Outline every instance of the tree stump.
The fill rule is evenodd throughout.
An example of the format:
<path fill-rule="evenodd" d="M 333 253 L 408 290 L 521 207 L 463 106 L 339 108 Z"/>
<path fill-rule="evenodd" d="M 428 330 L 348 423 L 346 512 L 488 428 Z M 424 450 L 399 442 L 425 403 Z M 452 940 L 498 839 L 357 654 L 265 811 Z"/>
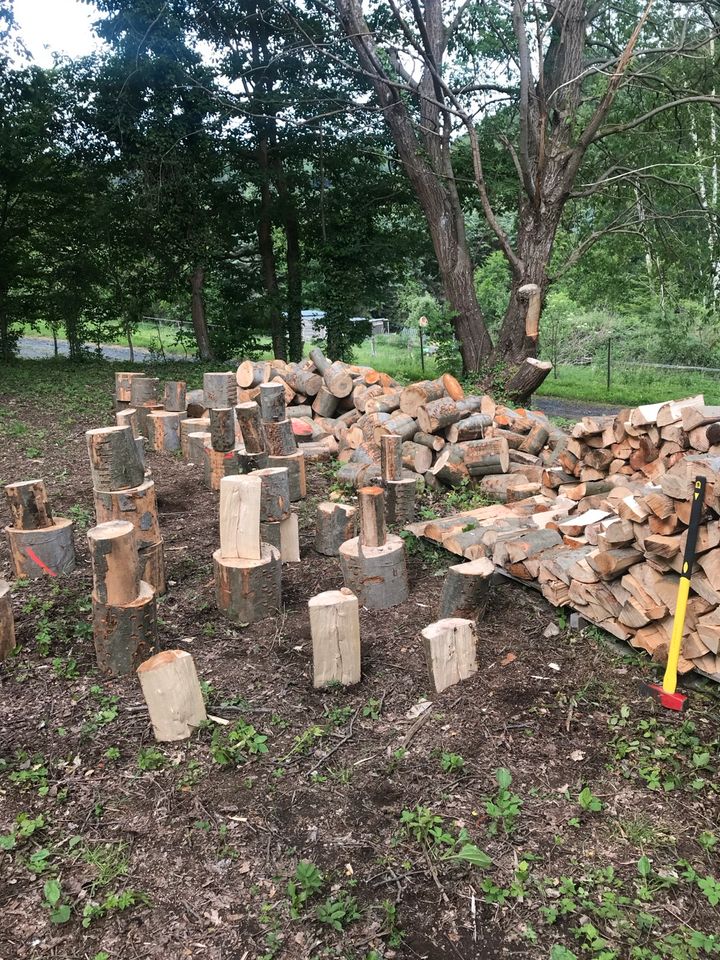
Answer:
<path fill-rule="evenodd" d="M 524 360 L 510 379 L 506 383 L 506 393 L 514 401 L 525 401 L 536 391 L 548 375 L 552 369 L 552 364 L 531 357 Z"/>
<path fill-rule="evenodd" d="M 494 563 L 488 558 L 481 558 L 476 560 L 450 566 L 443 585 L 438 614 L 440 619 L 458 618 L 475 621 L 483 614 L 488 601 L 490 580 L 495 571 Z"/>
<path fill-rule="evenodd" d="M 401 436 L 393 434 L 386 434 L 380 437 L 381 463 L 381 474 L 384 481 L 397 480 L 401 479 L 403 470 L 402 455 L 403 441 Z"/>
<path fill-rule="evenodd" d="M 220 484 L 219 524 L 220 528 L 220 555 L 225 559 L 238 558 L 252 560 L 260 560 L 262 556 L 260 536 L 260 521 L 262 490 L 262 481 L 258 476 L 250 475 L 224 477 Z"/>
<path fill-rule="evenodd" d="M 292 421 L 287 419 L 275 422 L 264 422 L 264 429 L 266 438 L 268 455 L 272 456 L 289 456 L 298 450 L 292 425 Z"/>
<path fill-rule="evenodd" d="M 287 469 L 275 467 L 262 469 L 255 471 L 254 475 L 260 479 L 262 486 L 260 517 L 261 522 L 281 521 L 290 515 L 290 504 L 289 475 Z"/>
<path fill-rule="evenodd" d="M 307 492 L 306 483 L 306 476 L 304 456 L 302 450 L 297 450 L 296 452 L 285 456 L 273 455 L 268 457 L 268 467 L 286 467 L 288 472 L 290 495 L 291 502 L 296 502 L 305 498 Z"/>
<path fill-rule="evenodd" d="M 32 530 L 24 530 L 9 526 L 5 528 L 16 577 L 20 578 L 37 579 L 46 576 L 54 577 L 71 573 L 75 568 L 75 554 L 73 538 L 73 524 L 71 520 L 56 517 L 51 526 Z"/>
<path fill-rule="evenodd" d="M 428 671 L 434 692 L 439 694 L 446 688 L 466 679 L 477 672 L 477 639 L 473 622 L 467 619 L 455 618 L 447 618 L 438 621 L 423 629 L 421 633 Z"/>
<path fill-rule="evenodd" d="M 143 466 L 140 460 L 132 431 L 129 426 L 120 426 L 88 430 L 86 434 L 93 486 L 94 490 L 109 490 L 114 491 L 126 488 L 136 487 L 143 483 L 145 478 Z"/>
<path fill-rule="evenodd" d="M 234 407 L 237 400 L 237 383 L 235 375 L 231 372 L 209 372 L 204 374 L 203 380 L 204 402 L 206 408 Z"/>
<path fill-rule="evenodd" d="M 417 482 L 414 478 L 404 478 L 397 480 L 389 480 L 385 482 L 385 512 L 387 523 L 391 525 L 405 524 L 414 522 L 415 518 Z"/>
<path fill-rule="evenodd" d="M 139 595 L 140 574 L 138 553 L 134 527 L 129 521 L 113 520 L 98 525 L 87 532 L 93 571 L 93 594 L 100 603 L 113 606 L 121 605 L 133 602 Z"/>
<path fill-rule="evenodd" d="M 314 548 L 316 552 L 328 556 L 338 556 L 341 544 L 355 536 L 356 510 L 354 506 L 327 501 L 319 504 L 317 508 L 316 519 L 316 534 Z"/>
<path fill-rule="evenodd" d="M 235 409 L 242 436 L 245 451 L 250 454 L 256 454 L 266 451 L 267 446 L 265 433 L 258 404 L 253 401 L 238 404 Z"/>
<path fill-rule="evenodd" d="M 43 479 L 11 483 L 5 486 L 5 490 L 9 503 L 11 515 L 11 526 L 22 530 L 40 529 L 52 526 L 53 517 Z"/>
<path fill-rule="evenodd" d="M 222 558 L 219 550 L 213 553 L 216 601 L 219 609 L 235 622 L 248 624 L 277 615 L 281 608 L 281 562 L 279 550 L 268 544 L 262 544 L 262 559 Z"/>
<path fill-rule="evenodd" d="M 221 480 L 225 477 L 238 474 L 237 450 L 225 451 L 215 451 L 208 440 L 204 448 L 204 477 L 206 486 L 212 491 L 219 491 Z"/>
<path fill-rule="evenodd" d="M 180 442 L 183 455 L 186 459 L 192 459 L 191 454 L 191 444 L 190 435 L 193 433 L 204 433 L 209 432 L 210 420 L 204 417 L 195 417 L 181 420 L 180 425 Z"/>
<path fill-rule="evenodd" d="M 386 609 L 402 603 L 408 598 L 409 592 L 404 543 L 400 537 L 390 534 L 383 546 L 373 547 L 361 545 L 358 536 L 340 545 L 339 552 L 342 571 L 345 584 L 358 598 L 361 604 L 371 609 Z"/>
<path fill-rule="evenodd" d="M 164 406 L 167 411 L 185 413 L 187 400 L 187 386 L 185 381 L 167 381 L 164 386 Z"/>
<path fill-rule="evenodd" d="M 7 658 L 15 648 L 15 634 L 10 585 L 4 580 L 0 578 L 0 662 Z"/>
<path fill-rule="evenodd" d="M 156 642 L 156 601 L 154 589 L 146 582 L 140 580 L 138 596 L 132 602 L 122 605 L 111 605 L 100 602 L 93 594 L 93 633 L 97 661 L 100 672 L 107 676 L 123 676 L 133 673 L 142 662 L 155 652 Z"/>
<path fill-rule="evenodd" d="M 380 547 L 385 544 L 387 537 L 384 512 L 384 490 L 378 486 L 362 487 L 358 492 L 360 529 L 360 542 L 365 547 Z"/>
<path fill-rule="evenodd" d="M 236 453 L 238 474 L 248 474 L 268 467 L 268 455 L 266 451 L 255 453 L 248 453 L 243 449 L 239 449 Z"/>
<path fill-rule="evenodd" d="M 310 599 L 308 603 L 313 650 L 313 684 L 316 689 L 332 683 L 339 683 L 346 687 L 361 682 L 361 649 L 358 599 L 349 589 L 343 588 L 321 593 Z"/>
<path fill-rule="evenodd" d="M 127 407 L 116 412 L 115 419 L 117 426 L 128 426 L 132 430 L 133 436 L 136 440 L 141 435 L 140 431 L 138 414 L 136 409 L 131 407 Z"/>
<path fill-rule="evenodd" d="M 225 452 L 235 449 L 236 442 L 235 409 L 231 407 L 216 407 L 210 409 L 210 435 L 212 448 L 217 451 Z"/>
<path fill-rule="evenodd" d="M 319 416 L 329 418 L 333 416 L 337 408 L 338 402 L 338 398 L 333 395 L 323 383 L 312 404 L 312 410 Z"/>
<path fill-rule="evenodd" d="M 259 398 L 260 402 L 261 418 L 266 424 L 270 422 L 277 422 L 286 420 L 286 402 L 284 384 L 281 382 L 268 382 L 270 383 L 261 384 Z"/>
<path fill-rule="evenodd" d="M 151 451 L 161 452 L 177 452 L 180 448 L 180 419 L 178 413 L 165 410 L 156 410 L 149 413 L 146 420 L 148 447 Z"/>
<path fill-rule="evenodd" d="M 136 670 L 147 706 L 155 739 L 159 742 L 173 742 L 187 739 L 207 718 L 202 692 L 192 656 L 184 650 L 166 650 L 143 662 Z"/>

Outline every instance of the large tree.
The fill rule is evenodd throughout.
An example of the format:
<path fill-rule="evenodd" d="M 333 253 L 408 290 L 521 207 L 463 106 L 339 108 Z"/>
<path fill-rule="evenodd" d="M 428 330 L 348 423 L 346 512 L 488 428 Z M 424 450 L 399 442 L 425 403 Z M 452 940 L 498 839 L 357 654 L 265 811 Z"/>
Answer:
<path fill-rule="evenodd" d="M 492 361 L 514 366 L 538 352 L 538 319 L 550 282 L 550 268 L 557 232 L 589 155 L 606 160 L 593 191 L 613 181 L 618 138 L 647 131 L 669 109 L 684 120 L 697 106 L 720 106 L 711 84 L 713 64 L 707 54 L 718 29 L 716 4 L 620 1 L 558 0 L 540 5 L 519 0 L 492 6 L 482 2 L 429 0 L 372 4 L 367 20 L 360 0 L 335 0 L 340 24 L 356 51 L 360 70 L 371 84 L 429 225 L 447 300 L 452 309 L 466 369 L 476 371 Z M 461 134 L 469 139 L 474 181 L 480 207 L 511 269 L 510 299 L 495 345 L 491 342 L 476 298 L 452 144 Z M 514 227 L 509 230 L 499 213 L 486 173 L 481 124 L 491 121 L 502 108 L 505 128 L 498 135 L 513 165 L 517 199 Z M 572 260 L 610 230 L 627 230 L 636 222 L 637 210 L 600 230 L 589 229 Z M 673 58 L 688 57 L 679 85 L 666 68 Z"/>

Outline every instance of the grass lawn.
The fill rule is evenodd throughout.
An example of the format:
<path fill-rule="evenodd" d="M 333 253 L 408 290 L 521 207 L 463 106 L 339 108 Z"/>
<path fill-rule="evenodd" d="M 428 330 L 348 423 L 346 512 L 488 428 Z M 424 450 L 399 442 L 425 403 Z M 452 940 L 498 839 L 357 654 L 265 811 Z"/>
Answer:
<path fill-rule="evenodd" d="M 617 365 L 612 372 L 611 387 L 607 389 L 605 369 L 598 367 L 560 366 L 557 379 L 551 374 L 538 391 L 540 395 L 561 397 L 630 407 L 703 393 L 707 404 L 720 404 L 720 375 L 688 371 L 672 371 L 640 366 L 633 367 Z"/>
<path fill-rule="evenodd" d="M 157 326 L 151 323 L 142 323 L 133 331 L 132 338 L 133 346 L 147 349 L 156 348 L 160 343 L 165 351 L 171 353 L 180 353 L 182 349 L 178 345 L 176 341 L 177 328 L 166 326 Z M 24 334 L 30 337 L 37 336 L 52 339 L 54 333 L 48 324 L 40 322 L 36 325 L 25 329 Z M 102 340 L 103 345 L 128 346 L 127 339 L 123 334 Z M 61 330 L 58 334 L 58 339 L 65 339 L 65 332 Z"/>

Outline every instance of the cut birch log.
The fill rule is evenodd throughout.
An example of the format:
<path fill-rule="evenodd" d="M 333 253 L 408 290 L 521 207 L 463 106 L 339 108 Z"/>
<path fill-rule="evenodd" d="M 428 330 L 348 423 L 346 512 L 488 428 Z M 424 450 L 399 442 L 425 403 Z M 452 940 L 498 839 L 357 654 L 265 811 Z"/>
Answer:
<path fill-rule="evenodd" d="M 135 376 L 131 381 L 130 386 L 130 405 L 137 410 L 144 407 L 153 407 L 158 405 L 158 399 L 160 382 L 159 378 L 139 376 Z"/>
<path fill-rule="evenodd" d="M 238 404 L 235 409 L 246 453 L 251 454 L 265 453 L 267 447 L 264 429 L 261 418 L 259 405 L 253 401 Z"/>
<path fill-rule="evenodd" d="M 201 417 L 187 418 L 180 421 L 180 438 L 181 450 L 185 459 L 191 459 L 191 447 L 190 434 L 199 432 L 203 433 L 209 431 L 210 422 L 209 418 Z"/>
<path fill-rule="evenodd" d="M 115 393 L 116 407 L 125 406 L 129 405 L 131 401 L 131 388 L 133 379 L 144 376 L 141 372 L 115 372 L 114 378 L 115 380 Z"/>
<path fill-rule="evenodd" d="M 358 492 L 360 529 L 360 542 L 363 547 L 380 547 L 385 544 L 387 537 L 384 506 L 384 492 L 381 486 L 369 486 L 361 488 Z"/>
<path fill-rule="evenodd" d="M 287 467 L 291 502 L 296 502 L 305 498 L 307 493 L 305 463 L 303 450 L 296 450 L 296 452 L 285 456 L 275 455 L 268 456 L 267 467 Z"/>
<path fill-rule="evenodd" d="M 138 486 L 144 482 L 145 472 L 138 456 L 136 444 L 131 428 L 116 426 L 89 430 L 86 434 L 93 486 L 94 490 L 110 490 L 114 491 Z"/>
<path fill-rule="evenodd" d="M 476 560 L 450 566 L 443 584 L 438 613 L 439 619 L 458 618 L 475 621 L 483 615 L 488 602 L 490 579 L 495 571 L 494 563 L 488 558 L 481 558 Z"/>
<path fill-rule="evenodd" d="M 222 372 L 208 372 L 203 375 L 204 404 L 207 409 L 217 408 L 234 407 L 237 401 L 237 390 L 238 386 L 235 374 L 229 371 Z"/>
<path fill-rule="evenodd" d="M 287 468 L 279 468 L 275 467 L 256 470 L 253 475 L 261 480 L 262 488 L 260 515 L 260 522 L 279 522 L 290 515 L 290 501 L 289 478 Z"/>
<path fill-rule="evenodd" d="M 288 516 L 279 522 L 280 544 L 281 563 L 296 562 L 300 562 L 301 558 L 300 554 L 299 525 L 298 515 L 292 512 Z"/>
<path fill-rule="evenodd" d="M 122 605 L 114 605 L 101 602 L 93 593 L 92 601 L 93 613 L 93 636 L 99 672 L 107 676 L 124 676 L 133 673 L 141 663 L 155 652 L 156 642 L 156 599 L 154 589 L 146 582 L 140 580 L 138 596 L 130 602 Z"/>
<path fill-rule="evenodd" d="M 134 526 L 136 543 L 157 543 L 161 538 L 158 517 L 155 483 L 151 480 L 147 480 L 137 487 L 118 491 L 93 491 L 93 497 L 97 523 L 101 524 L 114 520 L 128 521 Z"/>
<path fill-rule="evenodd" d="M 341 544 L 355 536 L 356 516 L 356 508 L 350 505 L 328 501 L 318 504 L 316 515 L 316 534 L 314 548 L 318 553 L 328 556 L 338 556 Z"/>
<path fill-rule="evenodd" d="M 240 363 L 236 372 L 236 382 L 239 387 L 243 389 L 248 389 L 259 386 L 270 379 L 270 364 L 267 362 L 255 362 L 247 360 Z"/>
<path fill-rule="evenodd" d="M 149 413 L 146 420 L 148 449 L 152 451 L 175 452 L 180 449 L 180 417 L 178 413 L 165 410 L 156 410 Z"/>
<path fill-rule="evenodd" d="M 55 517 L 52 526 L 34 530 L 22 530 L 12 527 L 6 527 L 5 531 L 9 546 L 15 574 L 19 578 L 38 579 L 46 576 L 55 577 L 68 574 L 75 569 L 75 554 L 73 536 L 73 523 L 70 519 Z"/>
<path fill-rule="evenodd" d="M 219 550 L 213 554 L 216 602 L 219 609 L 235 622 L 249 624 L 278 614 L 281 608 L 281 560 L 279 550 L 266 543 L 262 545 L 262 557 L 258 560 L 222 557 Z"/>
<path fill-rule="evenodd" d="M 11 526 L 22 530 L 41 529 L 53 525 L 53 516 L 43 479 L 11 483 L 5 486 L 5 492 L 9 502 L 11 517 Z"/>
<path fill-rule="evenodd" d="M 164 396 L 163 403 L 166 410 L 173 412 L 185 413 L 187 401 L 187 386 L 185 381 L 167 381 L 164 385 Z"/>
<path fill-rule="evenodd" d="M 353 389 L 353 381 L 344 364 L 340 361 L 336 361 L 329 366 L 322 374 L 325 385 L 330 392 L 334 396 L 338 398 L 343 398 L 350 395 Z"/>
<path fill-rule="evenodd" d="M 16 645 L 13 613 L 12 606 L 11 590 L 9 585 L 4 579 L 0 579 L 0 662 L 6 659 L 12 652 Z"/>
<path fill-rule="evenodd" d="M 415 518 L 417 483 L 415 478 L 402 478 L 397 480 L 385 480 L 385 517 L 389 525 L 403 525 L 413 522 Z"/>
<path fill-rule="evenodd" d="M 402 455 L 402 464 L 405 469 L 418 474 L 423 474 L 429 470 L 432 465 L 433 459 L 433 452 L 425 446 L 417 444 L 410 440 L 403 442 L 401 451 Z"/>
<path fill-rule="evenodd" d="M 406 386 L 399 395 L 399 409 L 404 413 L 416 419 L 420 407 L 430 402 L 440 399 L 446 395 L 445 386 L 441 377 L 435 380 L 426 380 Z"/>
<path fill-rule="evenodd" d="M 449 687 L 467 679 L 477 672 L 477 638 L 472 620 L 460 618 L 446 618 L 438 621 L 424 628 L 421 633 L 428 671 L 433 691 L 438 694 Z"/>
<path fill-rule="evenodd" d="M 213 491 L 219 491 L 222 478 L 239 474 L 239 468 L 236 450 L 226 451 L 215 451 L 212 447 L 208 436 L 208 440 L 204 448 L 203 464 L 204 468 L 204 478 L 207 488 Z"/>
<path fill-rule="evenodd" d="M 263 424 L 266 438 L 268 455 L 272 456 L 286 456 L 294 454 L 298 448 L 292 426 L 292 421 L 288 419 L 278 421 L 267 421 Z"/>
<path fill-rule="evenodd" d="M 286 420 L 286 403 L 284 385 L 281 383 L 270 382 L 261 384 L 259 397 L 260 403 L 261 417 L 264 422 L 277 422 Z"/>
<path fill-rule="evenodd" d="M 154 736 L 157 742 L 175 742 L 189 738 L 207 718 L 202 691 L 192 656 L 184 650 L 165 650 L 140 664 L 136 671 L 147 706 Z"/>
<path fill-rule="evenodd" d="M 404 602 L 409 594 L 405 552 L 403 540 L 397 536 L 389 534 L 384 545 L 379 547 L 370 547 L 361 545 L 357 537 L 343 543 L 339 549 L 339 554 L 345 585 L 357 595 L 360 603 L 370 609 L 385 609 Z"/>
<path fill-rule="evenodd" d="M 110 520 L 88 530 L 87 535 L 93 570 L 93 593 L 100 603 L 113 606 L 123 605 L 135 601 L 140 591 L 140 570 L 134 524 L 124 520 Z"/>
<path fill-rule="evenodd" d="M 381 477 L 386 481 L 401 479 L 403 466 L 402 459 L 402 454 L 403 442 L 401 436 L 394 434 L 386 434 L 380 437 L 381 465 Z"/>
<path fill-rule="evenodd" d="M 338 403 L 338 398 L 333 395 L 323 383 L 316 395 L 311 408 L 318 416 L 328 418 L 333 416 L 336 410 Z"/>
<path fill-rule="evenodd" d="M 115 419 L 117 426 L 128 426 L 132 431 L 133 437 L 137 440 L 140 435 L 140 431 L 138 414 L 134 407 L 128 407 L 116 412 Z"/>
<path fill-rule="evenodd" d="M 220 483 L 219 525 L 220 529 L 220 556 L 224 559 L 234 559 L 261 560 L 262 550 L 260 538 L 260 527 L 262 492 L 262 480 L 256 475 L 250 474 L 224 477 Z"/>
<path fill-rule="evenodd" d="M 311 598 L 308 603 L 313 650 L 313 684 L 316 689 L 332 683 L 338 683 L 344 686 L 351 686 L 361 681 L 361 648 L 358 598 L 347 588 L 322 592 Z"/>
<path fill-rule="evenodd" d="M 226 452 L 232 450 L 236 447 L 236 428 L 235 407 L 214 407 L 209 410 L 210 432 L 210 441 L 213 449 L 220 452 Z"/>

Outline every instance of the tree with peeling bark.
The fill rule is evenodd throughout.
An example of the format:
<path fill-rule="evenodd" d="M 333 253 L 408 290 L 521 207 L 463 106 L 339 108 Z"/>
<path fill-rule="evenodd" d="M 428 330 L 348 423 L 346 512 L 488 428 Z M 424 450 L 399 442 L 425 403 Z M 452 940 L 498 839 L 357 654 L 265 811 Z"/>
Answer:
<path fill-rule="evenodd" d="M 691 3 L 670 6 L 661 0 L 613 4 L 583 0 L 556 0 L 540 6 L 517 0 L 490 8 L 486 3 L 398 0 L 372 5 L 366 18 L 361 0 L 335 0 L 338 22 L 355 50 L 359 70 L 373 88 L 399 154 L 428 222 L 446 298 L 452 310 L 466 370 L 474 372 L 499 362 L 512 368 L 537 355 L 542 310 L 551 280 L 550 266 L 558 229 L 589 154 L 605 156 L 611 177 L 614 144 L 624 135 L 642 131 L 655 119 L 670 110 L 686 118 L 700 106 L 719 109 L 720 99 L 707 83 L 697 89 L 681 89 L 662 79 L 667 59 L 707 53 L 719 30 L 715 4 Z M 468 138 L 475 186 L 482 212 L 512 271 L 508 306 L 495 345 L 491 341 L 477 300 L 452 145 L 459 136 Z M 510 234 L 496 210 L 492 188 L 485 174 L 479 127 L 497 113 L 497 103 L 509 105 L 509 122 L 500 138 L 511 160 L 517 183 L 516 229 Z M 630 215 L 599 231 L 590 231 L 568 258 L 571 265 L 604 234 L 632 230 Z M 522 390 L 530 395 L 548 371 L 538 366 L 536 382 L 526 379 Z"/>

